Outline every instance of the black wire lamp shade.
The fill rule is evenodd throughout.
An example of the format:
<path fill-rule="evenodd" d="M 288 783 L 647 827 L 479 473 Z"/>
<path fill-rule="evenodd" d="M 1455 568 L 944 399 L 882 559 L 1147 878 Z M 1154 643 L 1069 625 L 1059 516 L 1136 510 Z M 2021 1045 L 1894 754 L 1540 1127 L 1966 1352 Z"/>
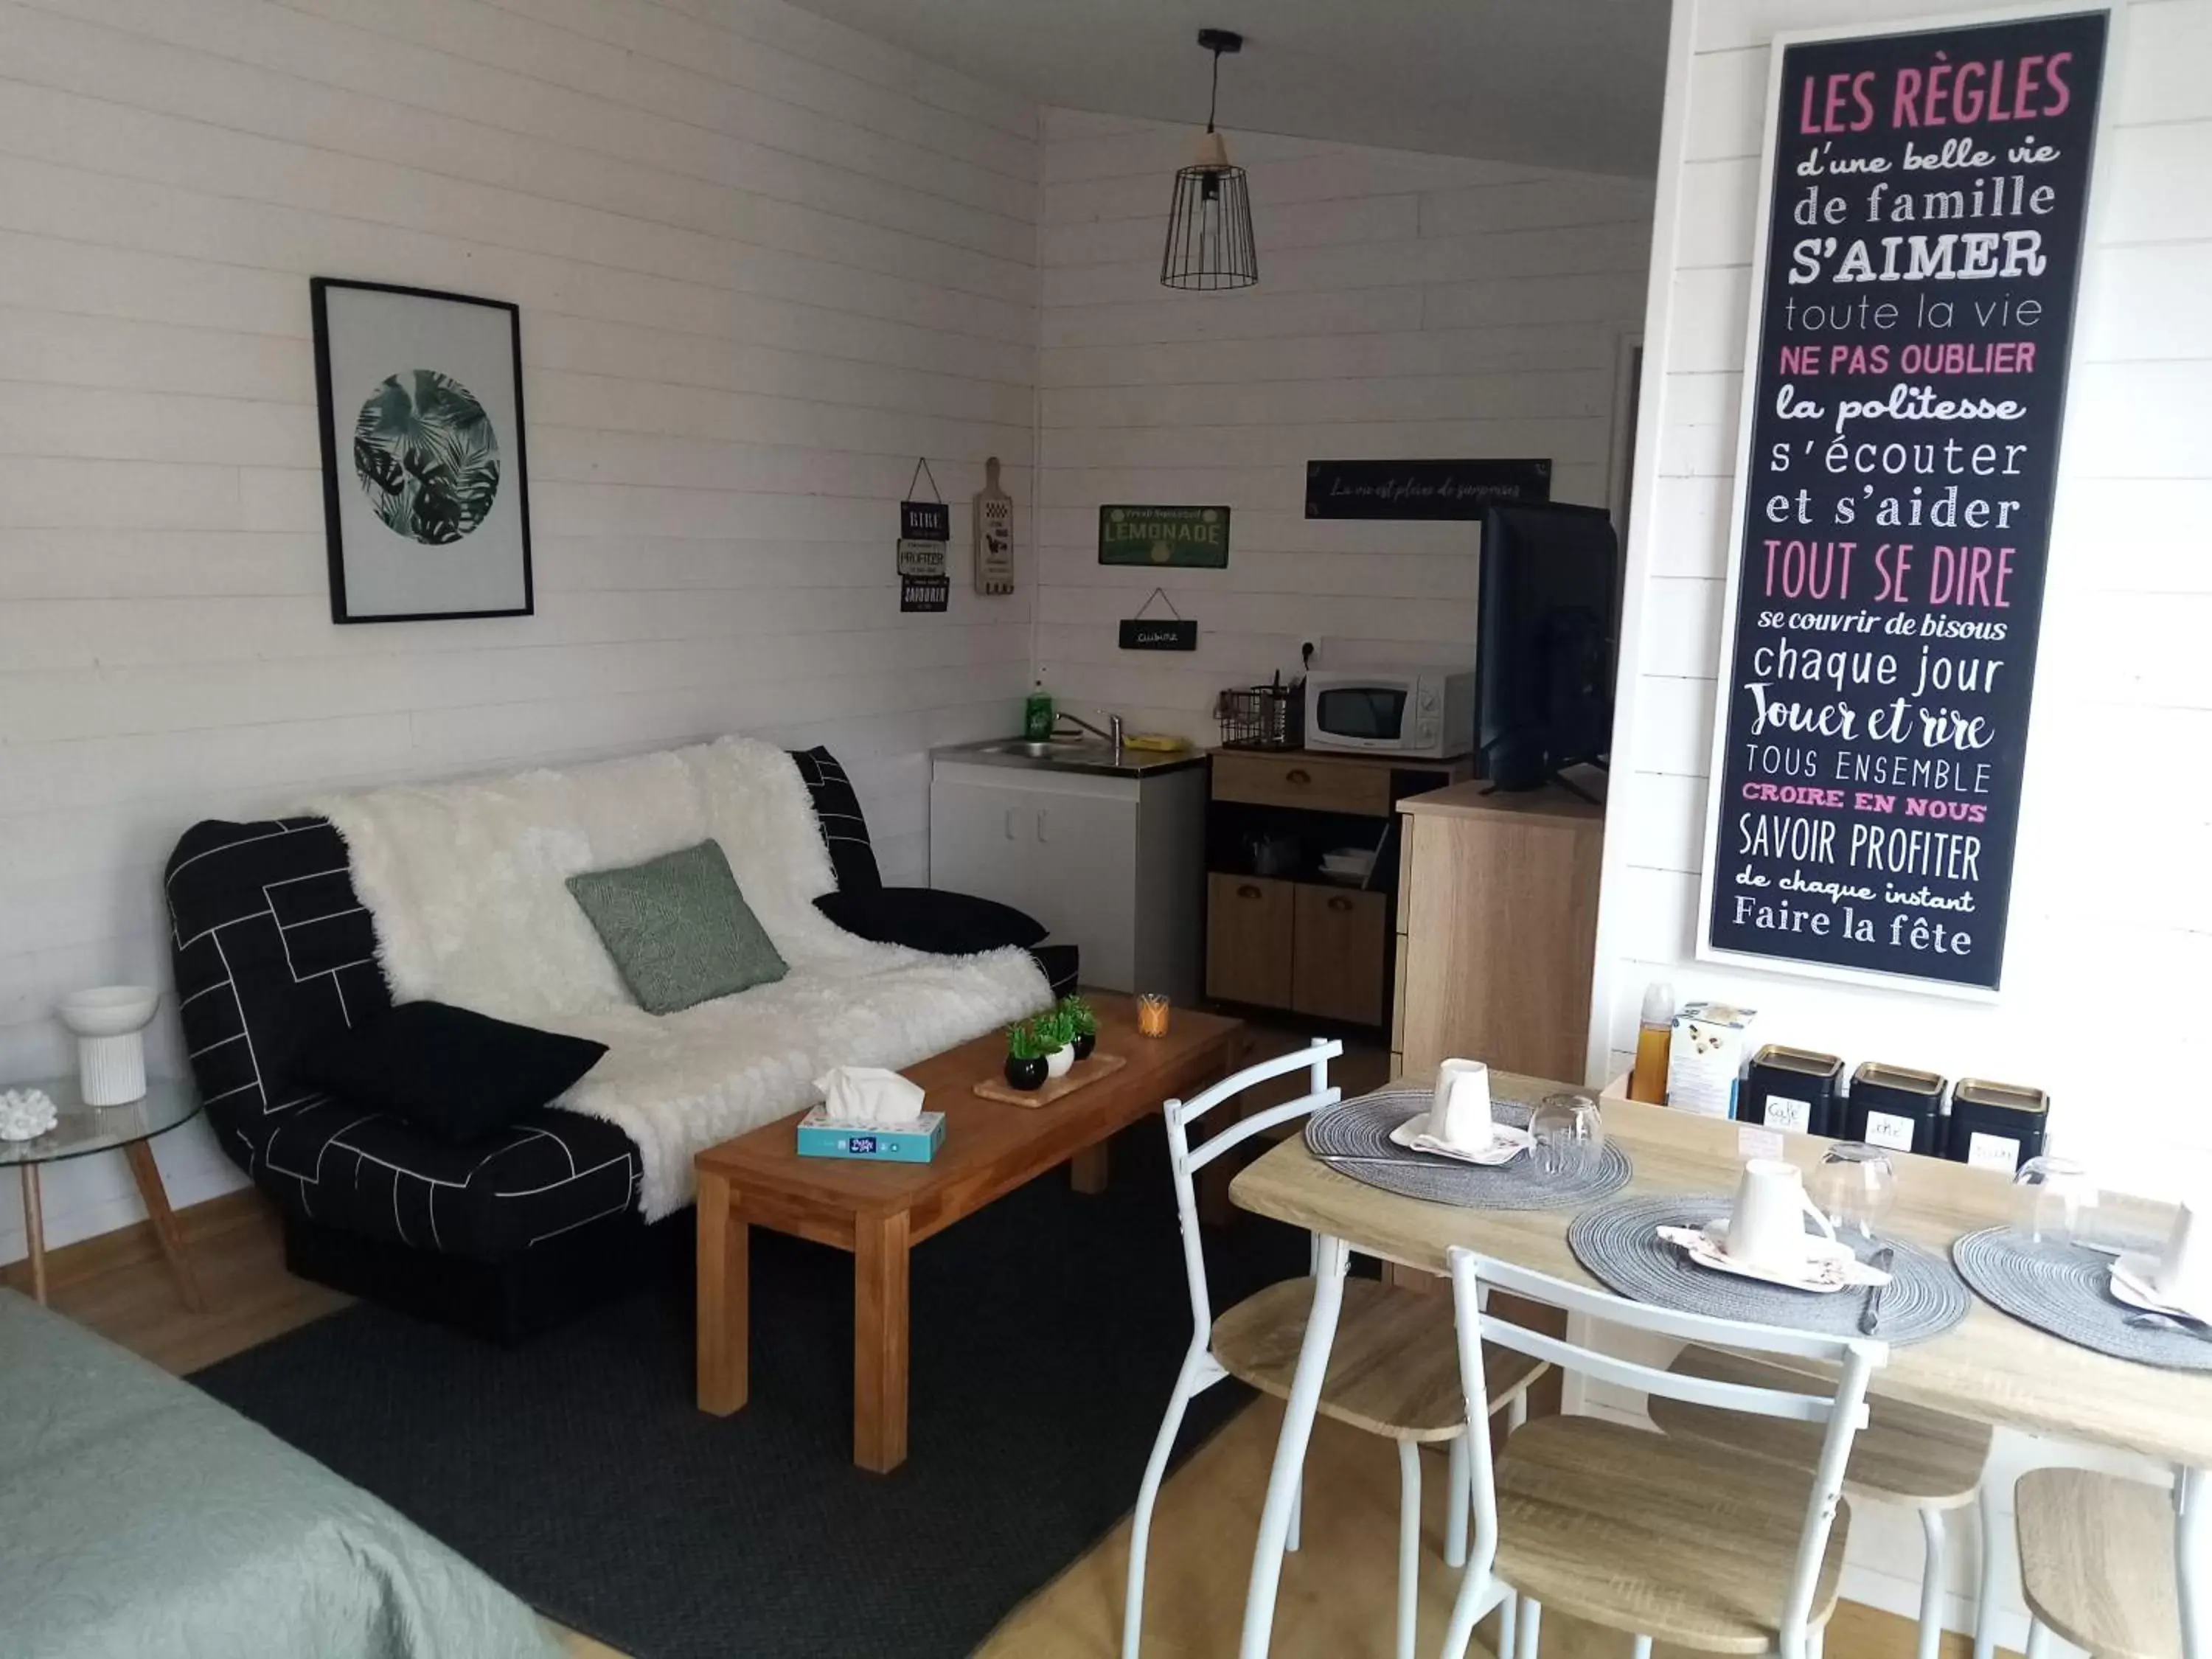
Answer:
<path fill-rule="evenodd" d="M 1159 278 L 1164 286 L 1183 290 L 1215 291 L 1245 288 L 1257 283 L 1258 272 L 1249 190 L 1244 170 L 1230 163 L 1224 141 L 1214 126 L 1214 99 L 1210 96 L 1208 120 L 1193 163 L 1177 171 Z M 1231 32 L 1207 29 L 1200 32 L 1199 44 L 1212 52 L 1216 97 L 1220 54 L 1241 50 L 1242 37 Z"/>

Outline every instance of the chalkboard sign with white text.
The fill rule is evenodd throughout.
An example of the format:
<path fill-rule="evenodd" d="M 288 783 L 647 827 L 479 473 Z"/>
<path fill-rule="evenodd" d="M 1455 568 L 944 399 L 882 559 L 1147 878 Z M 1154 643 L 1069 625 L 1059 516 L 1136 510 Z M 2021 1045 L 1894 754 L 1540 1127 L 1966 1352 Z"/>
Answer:
<path fill-rule="evenodd" d="M 1550 459 L 1322 459 L 1308 461 L 1305 515 L 1310 519 L 1480 520 L 1489 506 L 1548 502 L 1553 470 Z"/>
<path fill-rule="evenodd" d="M 2091 10 L 1952 27 L 1793 41 L 1780 52 L 1746 402 L 1728 659 L 1719 691 L 1705 949 L 1807 965 L 1812 972 L 1872 973 L 1994 991 L 2001 975 L 2076 290 L 2107 34 L 2107 13 Z"/>

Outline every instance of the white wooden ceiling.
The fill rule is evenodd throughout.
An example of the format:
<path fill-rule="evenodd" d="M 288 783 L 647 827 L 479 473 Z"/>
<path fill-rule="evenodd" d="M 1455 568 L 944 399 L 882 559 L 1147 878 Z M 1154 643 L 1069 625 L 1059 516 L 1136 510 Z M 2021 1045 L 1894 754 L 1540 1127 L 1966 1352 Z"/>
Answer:
<path fill-rule="evenodd" d="M 1234 28 L 1248 37 L 1243 54 L 1223 60 L 1220 122 L 1224 128 L 1648 177 L 1656 166 L 1668 10 L 1667 0 L 797 0 L 804 8 L 1045 103 L 1113 114 L 1203 123 L 1208 59 L 1194 40 L 1200 26 Z"/>

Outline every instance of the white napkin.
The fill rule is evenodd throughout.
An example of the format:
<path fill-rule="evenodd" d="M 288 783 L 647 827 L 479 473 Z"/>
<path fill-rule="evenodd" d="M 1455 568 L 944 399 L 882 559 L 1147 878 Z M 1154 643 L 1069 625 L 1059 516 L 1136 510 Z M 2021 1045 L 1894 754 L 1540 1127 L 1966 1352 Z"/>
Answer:
<path fill-rule="evenodd" d="M 827 1115 L 834 1121 L 858 1123 L 879 1127 L 900 1127 L 918 1122 L 926 1096 L 923 1089 L 892 1070 L 869 1066 L 836 1066 L 814 1081 L 823 1096 Z"/>

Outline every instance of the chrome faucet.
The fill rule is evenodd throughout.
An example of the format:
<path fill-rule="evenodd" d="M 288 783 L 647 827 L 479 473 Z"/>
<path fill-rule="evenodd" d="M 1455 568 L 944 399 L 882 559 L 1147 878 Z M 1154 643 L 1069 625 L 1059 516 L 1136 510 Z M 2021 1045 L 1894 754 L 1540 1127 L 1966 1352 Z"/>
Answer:
<path fill-rule="evenodd" d="M 1055 739 L 1060 738 L 1059 722 L 1066 721 L 1097 738 L 1111 744 L 1117 761 L 1121 757 L 1124 742 L 1124 720 L 1119 714 L 1109 715 L 1109 730 L 1103 730 L 1070 712 L 1061 711 L 1057 714 L 1053 733 Z"/>

